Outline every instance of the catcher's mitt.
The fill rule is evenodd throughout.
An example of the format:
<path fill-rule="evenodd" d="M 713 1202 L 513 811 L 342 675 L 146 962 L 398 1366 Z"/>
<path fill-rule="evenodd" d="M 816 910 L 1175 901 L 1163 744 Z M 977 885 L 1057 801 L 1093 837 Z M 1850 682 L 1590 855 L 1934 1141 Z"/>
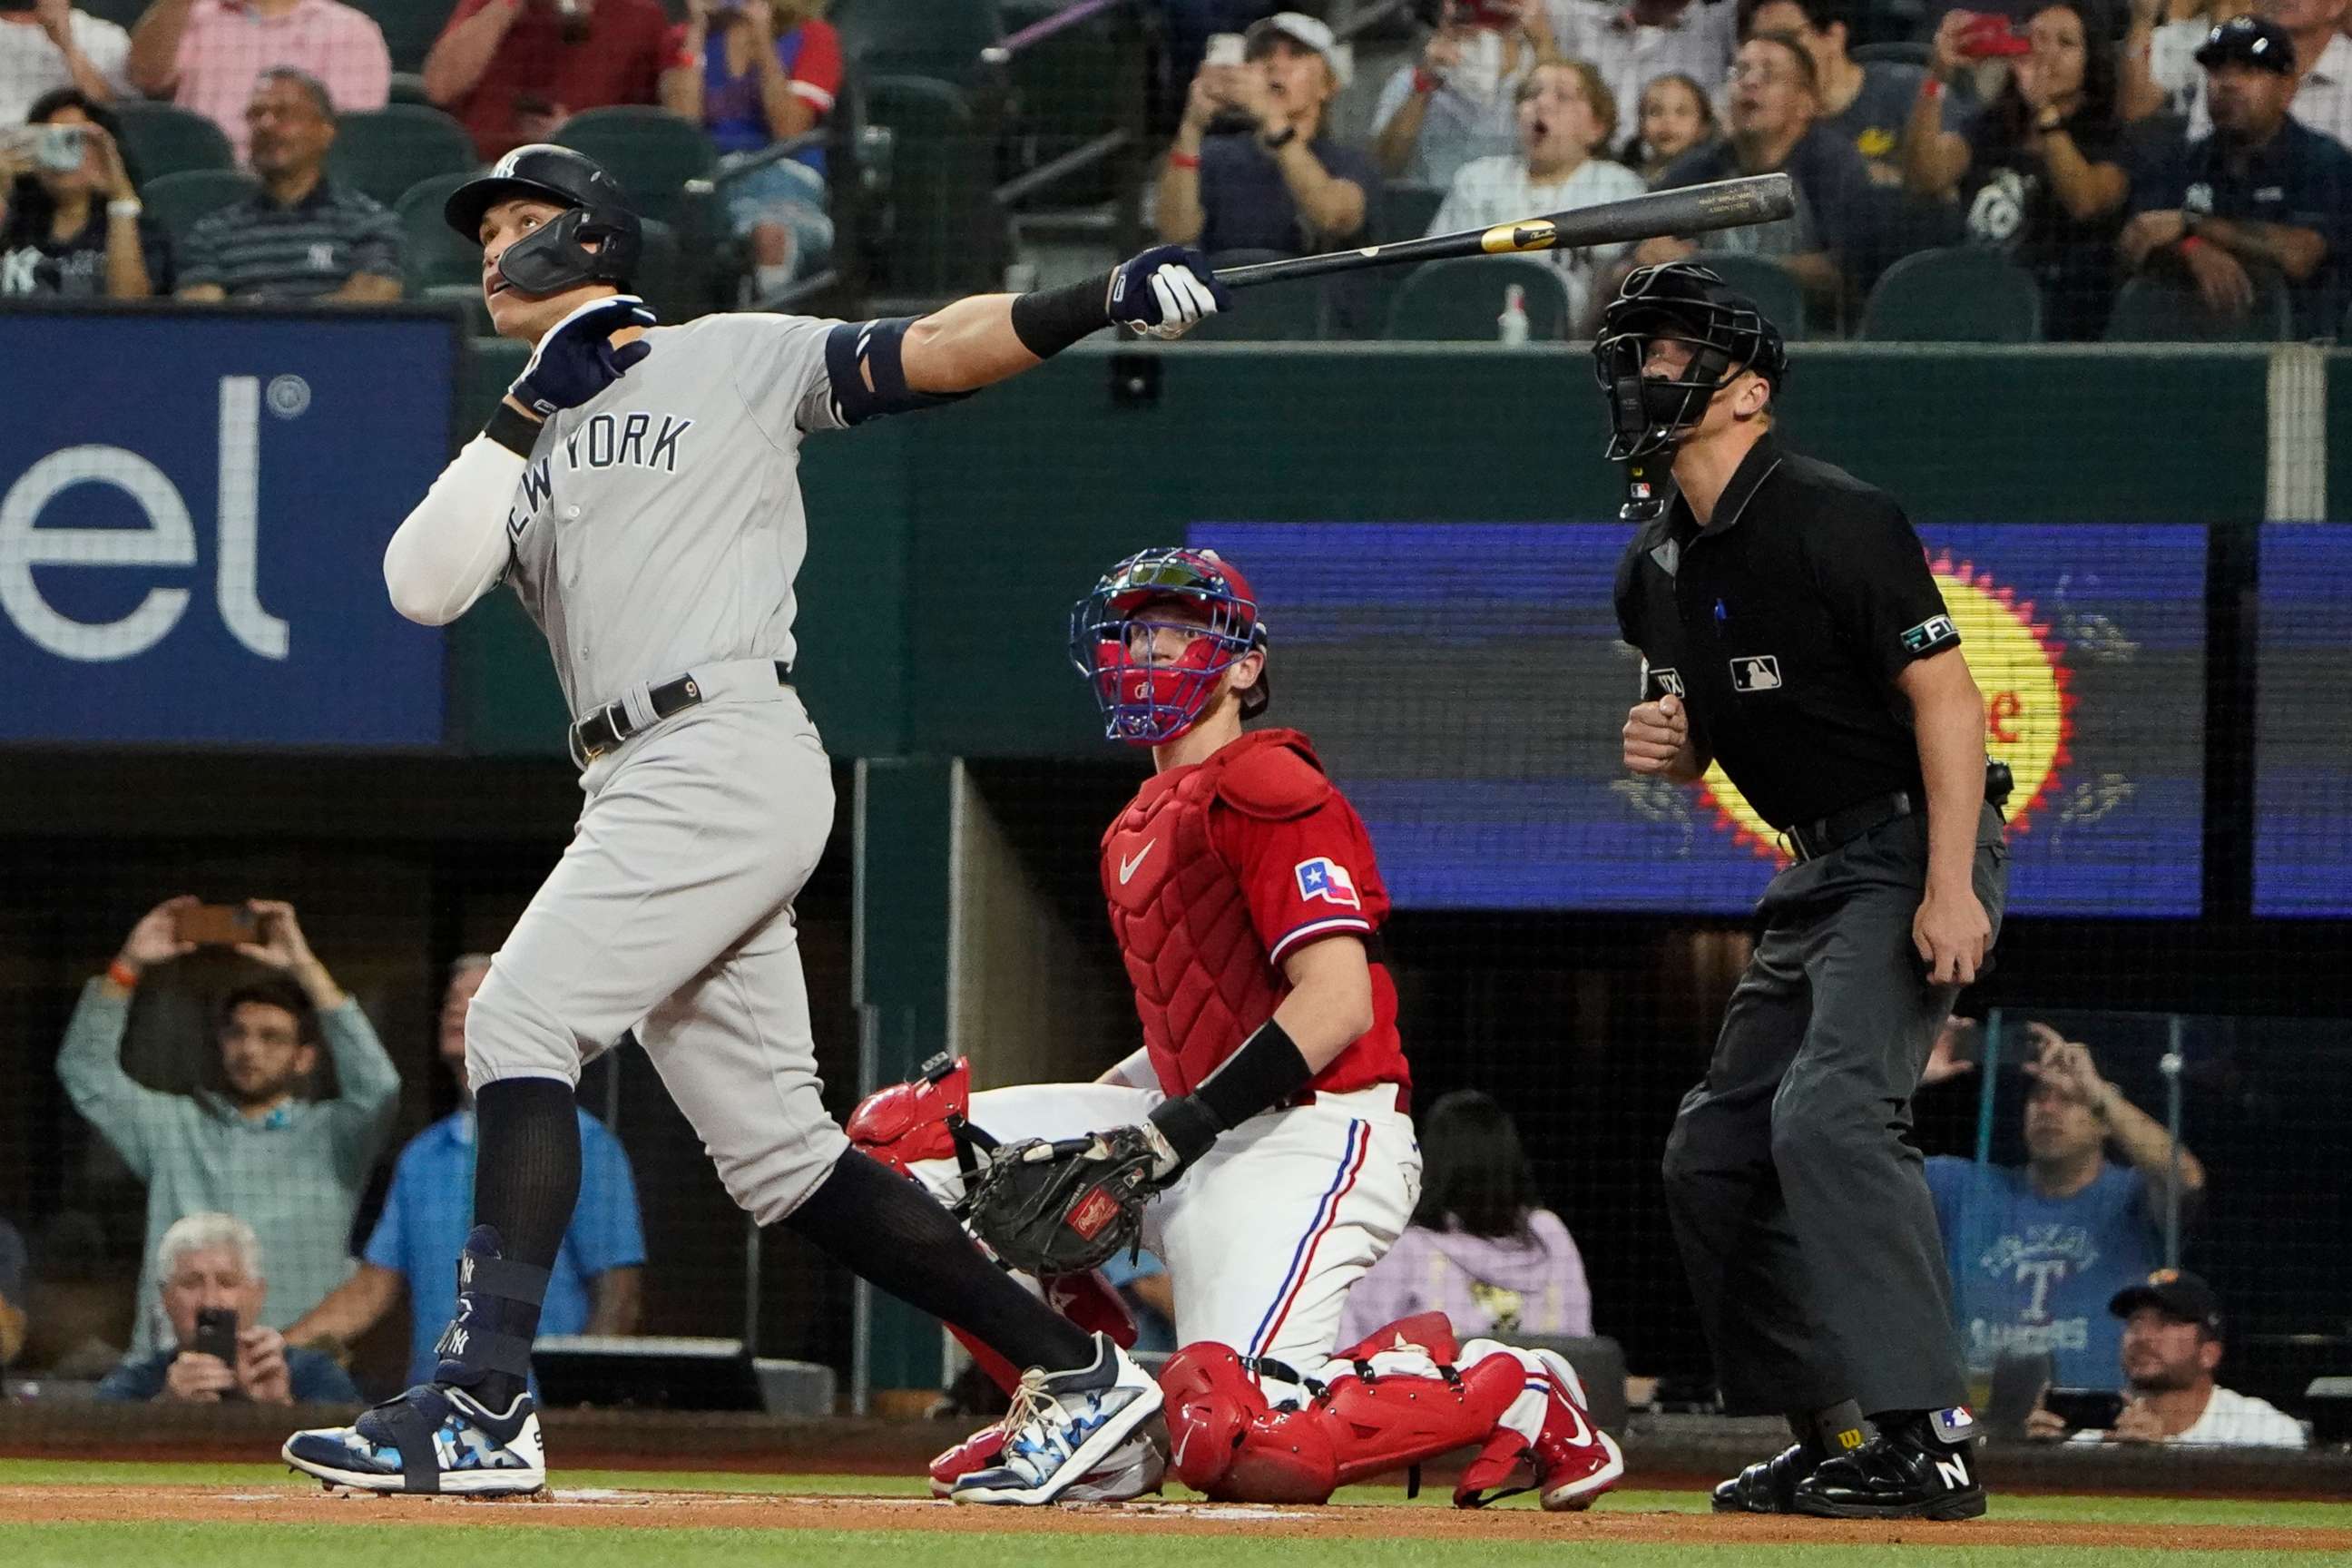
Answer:
<path fill-rule="evenodd" d="M 962 1208 L 971 1228 L 1007 1267 L 1044 1278 L 1083 1271 L 1139 1244 L 1142 1208 L 1160 1187 L 1154 1177 L 1156 1153 L 1143 1129 L 1128 1127 L 1083 1138 L 1055 1141 L 1032 1140 L 1003 1144 L 988 1153 L 985 1169 L 971 1183 Z"/>

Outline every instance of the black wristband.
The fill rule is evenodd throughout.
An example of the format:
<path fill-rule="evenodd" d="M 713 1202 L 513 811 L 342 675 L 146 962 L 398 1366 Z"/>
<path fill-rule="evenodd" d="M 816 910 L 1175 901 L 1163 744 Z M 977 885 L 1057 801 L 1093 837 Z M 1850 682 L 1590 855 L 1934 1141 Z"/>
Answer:
<path fill-rule="evenodd" d="M 1223 1129 L 1213 1112 L 1195 1097 L 1187 1096 L 1163 1101 L 1147 1116 L 1178 1157 L 1178 1172 L 1187 1168 L 1207 1152 Z"/>
<path fill-rule="evenodd" d="M 1277 1023 L 1270 1019 L 1244 1041 L 1229 1058 L 1195 1089 L 1192 1097 L 1204 1104 L 1225 1130 L 1286 1101 L 1310 1082 L 1314 1074 L 1297 1044 Z"/>
<path fill-rule="evenodd" d="M 481 433 L 495 443 L 526 458 L 530 457 L 539 436 L 544 427 L 542 422 L 533 419 L 502 401 Z"/>
<path fill-rule="evenodd" d="M 1015 297 L 1010 309 L 1011 325 L 1023 346 L 1040 359 L 1046 359 L 1110 324 L 1108 310 L 1109 279 L 1108 275 L 1050 289 L 1034 290 Z"/>

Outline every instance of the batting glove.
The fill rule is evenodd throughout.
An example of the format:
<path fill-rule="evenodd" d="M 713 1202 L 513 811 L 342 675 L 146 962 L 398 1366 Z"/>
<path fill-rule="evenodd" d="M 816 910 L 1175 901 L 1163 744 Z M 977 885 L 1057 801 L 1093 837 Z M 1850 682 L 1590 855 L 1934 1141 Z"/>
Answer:
<path fill-rule="evenodd" d="M 572 310 L 542 336 L 521 374 L 509 389 L 513 396 L 543 417 L 593 399 L 652 351 L 643 340 L 616 347 L 611 341 L 613 334 L 625 328 L 654 326 L 656 319 L 638 296 L 624 294 L 595 300 Z"/>
<path fill-rule="evenodd" d="M 1121 264 L 1112 274 L 1107 310 L 1113 322 L 1161 340 L 1173 340 L 1233 302 L 1230 290 L 1216 279 L 1202 254 L 1189 247 L 1170 245 L 1152 247 Z"/>

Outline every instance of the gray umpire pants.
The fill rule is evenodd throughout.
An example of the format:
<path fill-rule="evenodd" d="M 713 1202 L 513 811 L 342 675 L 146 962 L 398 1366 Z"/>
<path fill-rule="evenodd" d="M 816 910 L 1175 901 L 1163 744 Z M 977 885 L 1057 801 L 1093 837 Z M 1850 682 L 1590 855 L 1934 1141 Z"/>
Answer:
<path fill-rule="evenodd" d="M 1921 1155 L 1907 1141 L 1911 1098 L 1956 989 L 1927 985 L 1910 934 L 1927 866 L 1926 817 L 1914 814 L 1778 875 L 1758 906 L 1766 929 L 1729 1004 L 1705 1080 L 1684 1099 L 1662 1162 L 1667 1203 L 1728 1410 L 1736 1414 L 1801 1414 L 1854 1398 L 1865 1414 L 1966 1404 L 1965 1368 L 1954 1325 L 1948 1273 Z M 2005 906 L 2006 857 L 2000 814 L 1986 805 L 1979 825 L 1973 886 L 1997 933 Z"/>

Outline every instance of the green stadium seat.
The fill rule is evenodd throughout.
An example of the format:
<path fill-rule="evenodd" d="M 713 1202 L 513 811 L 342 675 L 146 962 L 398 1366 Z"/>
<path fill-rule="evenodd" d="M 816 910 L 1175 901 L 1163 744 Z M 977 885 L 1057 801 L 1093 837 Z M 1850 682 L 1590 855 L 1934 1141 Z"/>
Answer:
<path fill-rule="evenodd" d="M 436 284 L 479 284 L 480 249 L 449 229 L 442 212 L 448 196 L 472 176 L 468 173 L 441 174 L 417 183 L 394 205 L 404 228 L 404 273 L 411 294 L 424 293 Z"/>
<path fill-rule="evenodd" d="M 1927 250 L 1901 258 L 1884 273 L 1865 303 L 1859 336 L 1867 341 L 1921 342 L 1948 342 L 2024 343 L 2042 340 L 2042 300 L 2039 287 L 2030 274 L 1996 251 L 1966 247 Z"/>
<path fill-rule="evenodd" d="M 2294 335 L 2292 302 L 2282 277 L 2272 268 L 2248 268 L 2256 291 L 2252 306 L 2241 319 L 2219 318 L 2208 311 L 2193 285 L 2181 277 L 2145 272 L 2127 280 L 2119 291 L 2104 336 L 2110 342 L 2263 342 L 2286 341 Z"/>
<path fill-rule="evenodd" d="M 688 208 L 687 182 L 707 177 L 717 163 L 716 151 L 704 130 L 663 109 L 643 106 L 615 106 L 586 110 L 566 121 L 555 141 L 593 158 L 614 176 L 640 215 L 679 226 Z"/>
<path fill-rule="evenodd" d="M 1380 197 L 1380 224 L 1373 239 L 1379 244 L 1425 237 L 1446 192 L 1441 187 L 1405 183 L 1388 183 Z"/>
<path fill-rule="evenodd" d="M 420 73 L 425 58 L 456 9 L 455 0 L 355 0 L 361 10 L 376 21 L 384 37 L 393 69 L 395 73 Z"/>
<path fill-rule="evenodd" d="M 393 103 L 381 110 L 350 113 L 340 118 L 328 165 L 332 177 L 390 206 L 420 182 L 436 175 L 469 172 L 478 163 L 471 138 L 454 118 L 435 108 Z"/>
<path fill-rule="evenodd" d="M 1150 137 L 1141 119 L 1149 86 L 1145 43 L 1135 6 L 1118 5 L 1101 11 L 1015 55 L 1008 65 L 1010 98 L 1003 141 L 1013 157 L 1008 174 L 1026 174 L 1118 130 L 1135 133 L 1128 146 L 1087 166 L 1062 175 L 1024 200 L 1024 206 L 1065 207 L 1111 201 L 1143 163 L 1161 149 L 1141 145 Z M 1062 0 L 1022 0 L 1006 7 L 1005 25 L 1015 29 L 1065 8 Z"/>
<path fill-rule="evenodd" d="M 531 344 L 485 334 L 471 339 L 469 348 L 470 367 L 459 379 L 460 398 L 459 426 L 469 430 L 481 428 L 494 414 L 506 391 L 521 374 L 531 353 Z"/>
<path fill-rule="evenodd" d="M 1524 289 L 1530 341 L 1559 341 L 1570 334 L 1570 301 L 1564 279 L 1554 266 L 1533 258 L 1506 256 L 1471 258 L 1426 263 L 1411 272 L 1391 304 L 1385 334 L 1390 340 L 1496 342 L 1508 288 L 1516 283 Z"/>
<path fill-rule="evenodd" d="M 992 198 L 993 144 L 967 95 L 945 81 L 922 77 L 885 75 L 866 79 L 865 95 L 867 121 L 890 132 L 887 215 L 876 247 L 876 288 L 892 297 L 945 298 L 1001 282 L 1005 226 Z"/>
<path fill-rule="evenodd" d="M 1743 253 L 1702 250 L 1689 259 L 1716 271 L 1731 288 L 1752 298 L 1766 317 L 1780 330 L 1786 342 L 1801 341 L 1808 336 L 1806 326 L 1807 309 L 1802 289 L 1794 275 L 1774 259 Z"/>
<path fill-rule="evenodd" d="M 830 16 L 838 32 L 845 62 L 866 74 L 904 74 L 930 76 L 952 83 L 970 83 L 984 72 L 982 53 L 1004 37 L 1003 18 L 994 0 L 837 0 Z"/>
<path fill-rule="evenodd" d="M 468 335 L 478 337 L 495 336 L 487 302 L 483 297 L 479 285 L 476 283 L 451 283 L 436 284 L 424 289 L 411 291 L 414 297 L 425 302 L 455 305 L 464 312 L 467 323 L 465 329 Z"/>
<path fill-rule="evenodd" d="M 226 135 L 206 117 L 165 102 L 121 101 L 111 106 L 121 126 L 124 145 L 139 181 L 143 184 L 163 175 L 194 170 L 233 170 L 236 164 Z"/>
<path fill-rule="evenodd" d="M 415 73 L 395 70 L 391 75 L 387 98 L 391 103 L 432 106 L 431 100 L 425 91 L 421 75 Z"/>
<path fill-rule="evenodd" d="M 247 198 L 259 188 L 255 178 L 235 170 L 187 170 L 144 182 L 140 194 L 147 213 L 168 231 L 175 246 L 184 244 L 189 229 L 204 216 Z"/>

